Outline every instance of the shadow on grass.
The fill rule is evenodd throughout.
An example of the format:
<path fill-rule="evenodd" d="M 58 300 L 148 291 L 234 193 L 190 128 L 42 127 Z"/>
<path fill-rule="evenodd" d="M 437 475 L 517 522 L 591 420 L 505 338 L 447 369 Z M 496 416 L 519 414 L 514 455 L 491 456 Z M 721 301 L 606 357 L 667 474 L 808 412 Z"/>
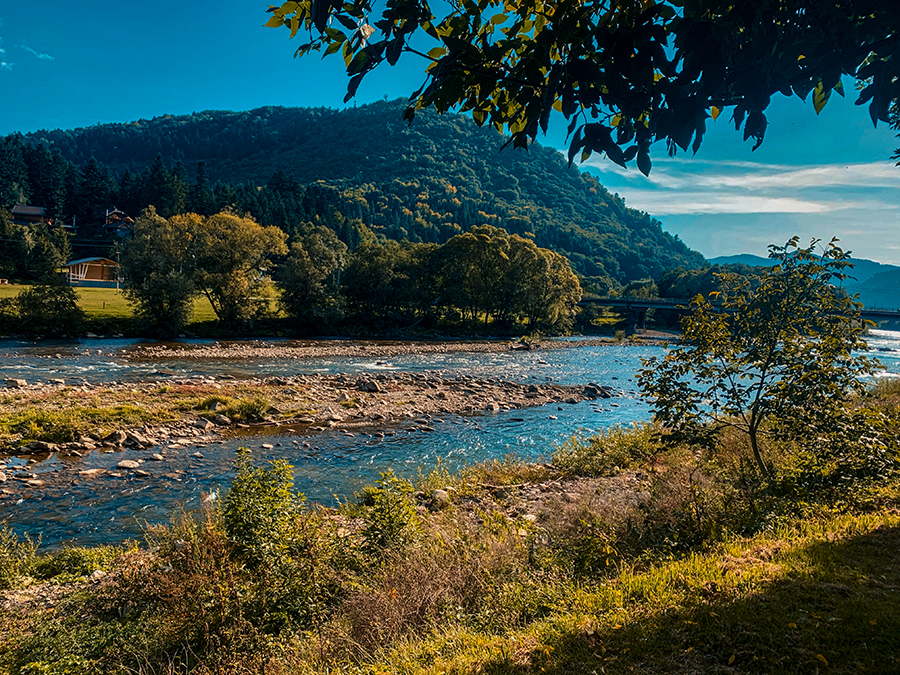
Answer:
<path fill-rule="evenodd" d="M 482 672 L 493 675 L 595 673 L 705 673 L 728 672 L 767 673 L 900 673 L 900 528 L 884 528 L 835 542 L 819 542 L 791 552 L 789 561 L 774 553 L 768 563 L 777 580 L 745 591 L 721 591 L 711 583 L 686 607 L 675 607 L 667 611 L 632 615 L 621 628 L 601 627 L 595 631 L 549 630 L 540 638 L 543 644 L 524 658 L 505 658 L 486 663 Z M 732 569 L 741 569 L 738 559 Z"/>

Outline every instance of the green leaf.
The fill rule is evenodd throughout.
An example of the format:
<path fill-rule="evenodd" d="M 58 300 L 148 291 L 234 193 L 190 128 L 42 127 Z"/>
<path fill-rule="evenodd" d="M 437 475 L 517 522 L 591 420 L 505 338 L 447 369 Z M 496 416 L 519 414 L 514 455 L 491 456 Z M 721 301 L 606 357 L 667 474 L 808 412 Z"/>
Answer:
<path fill-rule="evenodd" d="M 283 17 L 276 16 L 272 16 L 264 25 L 266 27 L 271 27 L 276 28 L 282 26 L 285 22 Z"/>
<path fill-rule="evenodd" d="M 816 113 L 819 114 L 829 100 L 831 90 L 825 90 L 821 81 L 816 86 L 814 90 L 813 103 Z"/>

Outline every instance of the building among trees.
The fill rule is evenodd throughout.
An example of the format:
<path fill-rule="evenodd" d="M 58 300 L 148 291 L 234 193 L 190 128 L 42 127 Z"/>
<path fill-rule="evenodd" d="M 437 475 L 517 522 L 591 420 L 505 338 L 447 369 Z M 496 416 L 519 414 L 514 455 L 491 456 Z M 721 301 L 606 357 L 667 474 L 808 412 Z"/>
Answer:
<path fill-rule="evenodd" d="M 64 265 L 67 280 L 70 285 L 89 287 L 104 287 L 117 288 L 120 280 L 119 271 L 121 265 L 110 259 L 101 257 L 79 259 L 68 262 Z"/>

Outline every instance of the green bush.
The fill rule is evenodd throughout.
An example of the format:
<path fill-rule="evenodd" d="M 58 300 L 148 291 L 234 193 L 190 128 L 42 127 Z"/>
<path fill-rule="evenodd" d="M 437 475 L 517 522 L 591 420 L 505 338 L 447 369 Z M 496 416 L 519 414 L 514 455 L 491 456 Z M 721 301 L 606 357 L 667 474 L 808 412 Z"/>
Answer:
<path fill-rule="evenodd" d="M 381 473 L 381 477 L 376 483 L 377 487 L 366 490 L 366 499 L 372 505 L 364 517 L 366 524 L 363 533 L 366 551 L 377 555 L 387 550 L 403 548 L 413 542 L 421 532 L 422 524 L 411 498 L 413 487 L 410 482 L 396 476 L 393 470 Z"/>
<path fill-rule="evenodd" d="M 241 399 L 230 401 L 222 412 L 227 416 L 234 421 L 251 422 L 259 422 L 264 420 L 271 408 L 271 403 L 267 398 L 260 396 L 256 396 L 251 399 Z"/>
<path fill-rule="evenodd" d="M 72 442 L 77 440 L 86 427 L 84 421 L 73 411 L 56 411 L 34 408 L 26 411 L 7 423 L 11 431 L 20 435 L 26 439 L 42 440 L 54 443 Z"/>
<path fill-rule="evenodd" d="M 651 425 L 636 424 L 630 427 L 614 426 L 589 438 L 573 437 L 554 451 L 553 464 L 562 471 L 570 474 L 596 476 L 610 475 L 622 470 L 638 466 L 659 452 L 662 448 L 656 435 L 656 429 Z"/>
<path fill-rule="evenodd" d="M 222 518 L 226 534 L 246 556 L 252 565 L 257 567 L 265 563 L 282 557 L 289 546 L 289 537 L 291 526 L 298 514 L 305 496 L 293 492 L 292 466 L 283 460 L 274 460 L 268 468 L 252 466 L 248 450 L 243 449 L 238 461 L 238 470 L 231 487 L 222 502 Z"/>
<path fill-rule="evenodd" d="M 38 543 L 27 537 L 20 538 L 4 521 L 0 526 L 0 589 L 9 589 L 22 576 L 29 572 L 34 560 Z"/>
<path fill-rule="evenodd" d="M 52 579 L 63 575 L 67 577 L 81 577 L 89 575 L 96 571 L 109 569 L 114 561 L 124 552 L 122 548 L 110 546 L 98 546 L 90 548 L 82 547 L 67 548 L 57 553 L 41 557 L 34 562 L 32 574 L 39 579 Z"/>
<path fill-rule="evenodd" d="M 78 297 L 74 289 L 68 285 L 40 284 L 20 293 L 16 298 L 19 322 L 18 330 L 28 335 L 52 337 L 62 337 L 75 336 L 81 333 L 85 317 L 83 310 L 78 306 Z"/>

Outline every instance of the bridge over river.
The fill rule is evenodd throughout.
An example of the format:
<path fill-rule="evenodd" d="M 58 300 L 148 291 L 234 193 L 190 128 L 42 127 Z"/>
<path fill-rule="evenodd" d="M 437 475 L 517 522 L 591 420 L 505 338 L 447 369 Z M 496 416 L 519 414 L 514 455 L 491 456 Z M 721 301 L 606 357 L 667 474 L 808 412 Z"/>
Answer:
<path fill-rule="evenodd" d="M 600 305 L 624 310 L 628 318 L 628 325 L 627 334 L 633 334 L 637 328 L 644 329 L 647 310 L 652 309 L 667 309 L 687 313 L 691 300 L 687 298 L 679 298 L 673 299 L 663 298 L 651 299 L 631 297 L 588 297 L 581 300 L 578 305 Z M 864 307 L 861 312 L 862 318 L 871 320 L 900 319 L 900 309 L 872 307 Z M 713 307 L 721 307 L 721 303 L 711 303 Z"/>

